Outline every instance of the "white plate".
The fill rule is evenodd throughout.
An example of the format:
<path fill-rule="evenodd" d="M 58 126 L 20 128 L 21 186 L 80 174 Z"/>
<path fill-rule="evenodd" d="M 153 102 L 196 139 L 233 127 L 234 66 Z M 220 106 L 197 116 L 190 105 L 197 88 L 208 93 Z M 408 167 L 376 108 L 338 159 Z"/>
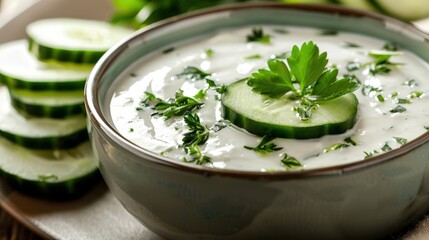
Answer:
<path fill-rule="evenodd" d="M 29 228 L 43 237 L 49 239 L 71 240 L 76 239 L 84 240 L 135 239 L 161 239 L 148 230 L 136 220 L 124 209 L 107 188 L 102 181 L 90 192 L 81 198 L 75 200 L 58 202 L 29 197 L 16 192 L 4 185 L 0 186 L 0 205 L 13 216 Z M 23 38 L 25 37 L 25 26 L 36 19 L 56 17 L 70 17 L 107 20 L 112 12 L 111 0 L 21 0 L 22 5 L 15 6 L 15 11 L 3 13 L 0 17 L 0 43 Z"/>

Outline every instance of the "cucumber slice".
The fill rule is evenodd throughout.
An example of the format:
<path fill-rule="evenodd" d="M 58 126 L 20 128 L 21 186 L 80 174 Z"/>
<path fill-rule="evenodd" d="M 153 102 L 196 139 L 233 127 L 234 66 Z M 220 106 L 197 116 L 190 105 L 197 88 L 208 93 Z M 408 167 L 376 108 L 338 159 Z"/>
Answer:
<path fill-rule="evenodd" d="M 7 89 L 4 87 L 0 87 L 0 134 L 13 142 L 29 148 L 40 149 L 62 149 L 75 147 L 80 143 L 88 138 L 86 127 L 86 120 L 84 116 L 80 115 L 63 119 L 37 118 L 32 118 L 26 117 L 18 113 L 10 104 L 10 98 Z"/>
<path fill-rule="evenodd" d="M 48 91 L 40 92 L 33 92 L 26 90 L 10 90 L 11 99 L 11 103 L 13 107 L 22 113 L 29 115 L 40 117 L 59 118 L 63 118 L 84 113 L 83 94 L 82 90 L 75 92 L 52 92 Z"/>
<path fill-rule="evenodd" d="M 58 65 L 60 64 L 49 64 L 38 61 L 37 59 L 28 52 L 28 45 L 26 40 L 18 40 L 0 45 L 0 81 L 11 88 L 22 89 L 29 89 L 34 91 L 47 90 L 54 90 L 59 91 L 68 90 L 81 90 L 84 88 L 85 82 L 92 68 L 85 67 Z"/>
<path fill-rule="evenodd" d="M 29 49 L 40 61 L 53 60 L 61 62 L 86 63 L 92 64 L 97 62 L 100 57 L 111 47 L 117 42 L 132 32 L 132 30 L 120 26 L 116 26 L 109 23 L 100 21 L 66 18 L 53 18 L 51 19 L 45 19 L 36 21 L 28 25 L 26 29 L 29 41 Z"/>
<path fill-rule="evenodd" d="M 338 2 L 342 5 L 349 7 L 358 9 L 362 10 L 371 11 L 376 11 L 376 8 L 367 0 L 339 0 Z"/>
<path fill-rule="evenodd" d="M 90 144 L 88 141 L 71 150 L 57 150 L 53 151 L 41 150 L 29 150 L 0 137 L 0 172 L 4 180 L 15 189 L 28 194 L 32 194 L 56 198 L 68 198 L 81 195 L 88 190 L 100 179 L 97 164 L 93 157 Z"/>
<path fill-rule="evenodd" d="M 223 117 L 239 127 L 243 128 L 249 132 L 260 136 L 271 135 L 275 137 L 286 138 L 304 139 L 315 138 L 330 134 L 340 134 L 353 127 L 356 120 L 356 116 L 358 107 L 358 101 L 355 95 L 351 93 L 329 101 L 320 103 L 318 108 L 313 114 L 309 122 L 300 121 L 296 116 L 296 112 L 292 109 L 299 104 L 284 97 L 277 99 L 269 99 L 251 90 L 244 79 L 229 85 L 221 100 L 223 109 Z"/>
<path fill-rule="evenodd" d="M 429 16 L 429 8 L 427 0 L 410 0 L 406 1 L 400 0 L 366 0 L 376 9 L 380 12 L 389 15 L 405 20 L 415 20 L 424 18 Z"/>

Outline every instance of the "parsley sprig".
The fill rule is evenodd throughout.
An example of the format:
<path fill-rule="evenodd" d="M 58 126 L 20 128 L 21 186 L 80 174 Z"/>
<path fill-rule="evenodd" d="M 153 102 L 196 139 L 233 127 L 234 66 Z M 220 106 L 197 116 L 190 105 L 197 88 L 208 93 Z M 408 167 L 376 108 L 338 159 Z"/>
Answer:
<path fill-rule="evenodd" d="M 153 94 L 145 91 L 146 97 L 141 103 L 145 106 L 147 106 L 153 102 L 155 103 L 153 109 L 156 110 L 156 114 L 163 116 L 166 120 L 174 116 L 182 116 L 189 112 L 193 112 L 196 110 L 201 108 L 204 104 L 191 97 L 185 96 L 182 90 L 177 91 L 174 99 L 169 99 L 165 100 L 158 98 Z"/>
<path fill-rule="evenodd" d="M 370 64 L 369 71 L 372 75 L 382 74 L 386 74 L 390 72 L 392 69 L 392 67 L 403 65 L 402 63 L 397 63 L 391 62 L 390 58 L 394 56 L 399 56 L 403 54 L 402 52 L 396 51 L 383 51 L 373 50 L 368 53 L 369 55 L 370 56 L 374 58 L 374 62 Z"/>
<path fill-rule="evenodd" d="M 338 73 L 338 69 L 327 69 L 328 60 L 326 52 L 319 54 L 319 47 L 311 41 L 302 44 L 301 48 L 295 45 L 292 49 L 290 56 L 287 59 L 288 67 L 284 61 L 273 59 L 268 60 L 268 69 L 260 69 L 251 75 L 247 82 L 250 87 L 256 92 L 271 98 L 279 98 L 288 93 L 290 99 L 301 99 L 301 103 L 299 107 L 295 108 L 298 117 L 304 121 L 308 120 L 315 109 L 317 103 L 334 99 L 355 91 L 359 86 L 359 82 L 352 78 L 347 77 L 337 80 Z M 299 88 L 295 87 L 299 84 Z"/>
<path fill-rule="evenodd" d="M 289 156 L 286 152 L 281 160 L 281 164 L 287 169 L 302 168 L 303 166 L 295 157 Z"/>
<path fill-rule="evenodd" d="M 183 117 L 185 123 L 190 132 L 183 134 L 182 142 L 183 142 L 182 146 L 187 154 L 194 156 L 191 160 L 184 159 L 185 162 L 196 163 L 194 164 L 200 165 L 211 162 L 210 158 L 202 153 L 199 148 L 199 145 L 206 143 L 209 138 L 209 129 L 205 126 L 201 124 L 200 119 L 197 113 L 186 113 Z"/>
<path fill-rule="evenodd" d="M 244 146 L 244 148 L 250 150 L 260 153 L 264 154 L 265 153 L 270 153 L 276 151 L 278 151 L 282 149 L 282 147 L 277 147 L 277 145 L 271 142 L 271 141 L 275 139 L 276 138 L 269 135 L 265 135 L 261 140 L 257 146 L 253 147 L 248 146 Z"/>
<path fill-rule="evenodd" d="M 264 44 L 269 44 L 271 39 L 271 36 L 267 34 L 264 34 L 263 29 L 261 28 L 253 28 L 251 34 L 250 34 L 245 37 L 247 38 L 247 42 L 258 42 Z"/>

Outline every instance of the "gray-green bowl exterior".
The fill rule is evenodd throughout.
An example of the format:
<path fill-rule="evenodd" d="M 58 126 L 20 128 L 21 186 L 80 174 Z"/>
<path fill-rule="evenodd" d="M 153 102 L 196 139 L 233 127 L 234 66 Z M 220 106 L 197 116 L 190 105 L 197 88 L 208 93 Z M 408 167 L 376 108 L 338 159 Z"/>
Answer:
<path fill-rule="evenodd" d="M 429 134 L 427 133 L 396 150 L 352 164 L 328 168 L 297 172 L 266 173 L 219 170 L 177 162 L 164 158 L 139 147 L 123 137 L 113 126 L 107 104 L 112 94 L 110 87 L 120 73 L 137 59 L 153 51 L 162 51 L 187 38 L 214 31 L 225 26 L 239 26 L 245 24 L 277 24 L 315 27 L 360 33 L 396 42 L 429 62 L 429 46 L 427 36 L 410 25 L 378 15 L 327 6 L 262 3 L 228 6 L 195 13 L 163 22 L 140 31 L 110 50 L 97 64 L 88 81 L 85 92 L 85 102 L 88 113 L 90 135 L 103 177 L 114 194 L 128 211 L 152 231 L 168 239 L 382 239 L 413 223 L 429 209 Z"/>

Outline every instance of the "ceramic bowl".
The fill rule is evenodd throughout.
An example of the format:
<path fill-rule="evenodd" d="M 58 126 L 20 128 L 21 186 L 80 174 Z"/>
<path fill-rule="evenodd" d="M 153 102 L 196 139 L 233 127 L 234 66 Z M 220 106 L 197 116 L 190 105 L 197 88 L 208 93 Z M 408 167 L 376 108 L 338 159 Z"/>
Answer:
<path fill-rule="evenodd" d="M 103 177 L 112 192 L 128 211 L 150 230 L 167 239 L 364 239 L 379 239 L 400 231 L 417 220 L 429 207 L 429 132 L 393 151 L 355 163 L 309 171 L 268 173 L 213 169 L 169 160 L 135 145 L 120 134 L 113 125 L 107 104 L 112 94 L 109 88 L 127 67 L 141 57 L 175 42 L 227 27 L 249 24 L 280 24 L 298 26 L 305 26 L 354 32 L 396 42 L 429 62 L 429 37 L 411 25 L 379 15 L 330 6 L 308 5 L 291 5 L 267 3 L 221 6 L 219 7 L 178 17 L 144 28 L 110 50 L 96 66 L 89 79 L 85 91 L 85 100 L 88 116 L 90 135 Z"/>

